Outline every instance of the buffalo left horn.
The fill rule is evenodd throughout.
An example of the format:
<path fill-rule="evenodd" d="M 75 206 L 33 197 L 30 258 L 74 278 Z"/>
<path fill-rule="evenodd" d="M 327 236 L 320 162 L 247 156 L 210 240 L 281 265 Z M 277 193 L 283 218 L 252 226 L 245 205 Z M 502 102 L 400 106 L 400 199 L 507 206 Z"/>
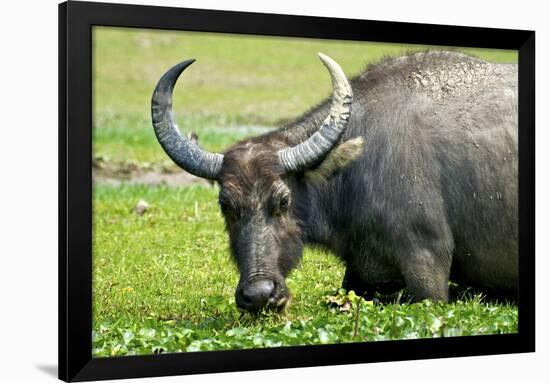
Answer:
<path fill-rule="evenodd" d="M 353 96 L 351 86 L 341 67 L 336 62 L 326 55 L 319 53 L 320 59 L 331 75 L 333 90 L 332 99 L 332 103 L 330 107 L 329 114 L 318 130 L 305 141 L 289 148 L 281 149 L 278 153 L 279 160 L 285 172 L 298 172 L 312 167 L 319 163 L 331 150 L 338 141 L 347 126 L 351 112 Z"/>
<path fill-rule="evenodd" d="M 193 141 L 181 134 L 174 120 L 172 110 L 172 95 L 174 86 L 179 76 L 189 66 L 196 60 L 192 59 L 180 63 L 168 70 L 160 79 L 153 93 L 151 110 L 152 112 L 152 121 L 156 136 L 163 149 L 176 164 L 188 172 L 199 177 L 215 180 L 218 179 L 223 160 L 223 154 L 211 153 L 201 148 Z"/>

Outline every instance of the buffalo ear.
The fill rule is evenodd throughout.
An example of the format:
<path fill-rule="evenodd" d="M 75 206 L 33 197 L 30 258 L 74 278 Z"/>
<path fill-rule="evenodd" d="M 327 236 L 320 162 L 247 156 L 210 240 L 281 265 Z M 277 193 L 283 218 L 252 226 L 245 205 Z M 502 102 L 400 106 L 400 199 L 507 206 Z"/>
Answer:
<path fill-rule="evenodd" d="M 364 142 L 362 137 L 357 137 L 344 142 L 333 149 L 332 149 L 323 161 L 315 168 L 305 172 L 305 176 L 310 182 L 317 183 L 321 183 L 327 181 L 336 173 L 358 159 L 359 159 L 363 151 L 363 146 Z"/>

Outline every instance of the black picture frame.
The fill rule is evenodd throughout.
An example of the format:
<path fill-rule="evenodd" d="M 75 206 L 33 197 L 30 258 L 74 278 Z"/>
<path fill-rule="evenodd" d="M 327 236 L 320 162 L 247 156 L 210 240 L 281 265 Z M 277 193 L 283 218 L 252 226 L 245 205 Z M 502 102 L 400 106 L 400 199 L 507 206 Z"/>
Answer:
<path fill-rule="evenodd" d="M 535 31 L 530 31 L 315 17 L 146 6 L 71 1 L 59 4 L 59 356 L 59 378 L 66 381 L 78 381 L 283 368 L 495 354 L 533 352 L 535 348 L 535 175 Z M 520 254 L 519 325 L 517 334 L 474 336 L 431 339 L 423 339 L 227 351 L 198 352 L 92 359 L 91 335 L 92 331 L 92 124 L 92 81 L 91 60 L 92 26 L 107 26 L 234 33 L 241 34 L 303 37 L 331 39 L 508 49 L 518 50 L 519 56 L 519 246 Z"/>

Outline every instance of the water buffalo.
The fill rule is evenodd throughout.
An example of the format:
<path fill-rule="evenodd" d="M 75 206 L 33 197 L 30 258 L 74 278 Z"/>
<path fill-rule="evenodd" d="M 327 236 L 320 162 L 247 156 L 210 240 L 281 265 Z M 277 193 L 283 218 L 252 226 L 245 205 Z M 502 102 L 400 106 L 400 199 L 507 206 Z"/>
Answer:
<path fill-rule="evenodd" d="M 518 280 L 517 117 L 517 64 L 492 64 L 460 53 L 428 51 L 385 60 L 371 66 L 349 82 L 337 62 L 320 53 L 320 58 L 331 75 L 333 87 L 332 96 L 293 122 L 275 131 L 237 143 L 222 154 L 208 152 L 179 132 L 172 115 L 172 91 L 178 77 L 194 60 L 185 61 L 168 70 L 159 81 L 152 98 L 152 120 L 158 141 L 175 163 L 194 175 L 216 181 L 219 186 L 219 205 L 225 220 L 231 251 L 240 272 L 240 280 L 236 290 L 238 308 L 252 312 L 265 308 L 283 309 L 291 298 L 284 279 L 298 265 L 306 243 L 321 246 L 334 252 L 346 265 L 343 287 L 363 294 L 392 291 L 406 286 L 414 299 L 448 300 L 449 281 L 515 294 Z"/>

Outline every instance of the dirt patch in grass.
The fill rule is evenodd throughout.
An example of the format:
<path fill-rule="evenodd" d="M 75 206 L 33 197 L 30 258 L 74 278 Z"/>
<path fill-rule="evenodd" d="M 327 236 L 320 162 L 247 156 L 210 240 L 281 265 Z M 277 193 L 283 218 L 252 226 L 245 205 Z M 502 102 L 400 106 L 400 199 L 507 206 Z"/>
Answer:
<path fill-rule="evenodd" d="M 195 184 L 209 184 L 206 180 L 194 176 L 186 172 L 182 171 L 178 173 L 163 173 L 155 171 L 144 171 L 121 178 L 114 177 L 100 172 L 94 171 L 92 174 L 94 184 L 95 183 L 105 184 L 115 186 L 125 183 L 135 184 L 152 185 L 184 186 Z"/>
<path fill-rule="evenodd" d="M 94 184 L 101 184 L 115 186 L 122 184 L 162 185 L 173 186 L 185 186 L 195 184 L 209 185 L 207 180 L 197 177 L 178 168 L 172 165 L 158 164 L 154 165 L 137 163 L 135 162 L 119 163 L 103 161 L 101 158 L 94 158 L 92 168 L 92 179 Z"/>

